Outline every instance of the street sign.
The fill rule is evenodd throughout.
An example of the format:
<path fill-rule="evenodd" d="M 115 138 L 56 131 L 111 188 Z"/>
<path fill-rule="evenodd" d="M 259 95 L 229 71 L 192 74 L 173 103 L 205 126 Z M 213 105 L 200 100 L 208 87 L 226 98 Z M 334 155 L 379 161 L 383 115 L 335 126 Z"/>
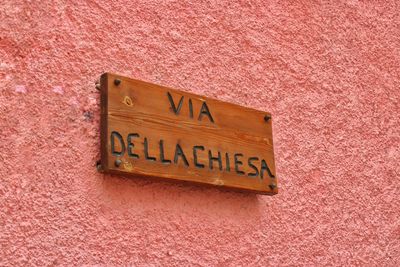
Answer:
<path fill-rule="evenodd" d="M 109 73 L 101 75 L 100 85 L 101 95 L 101 169 L 106 173 L 152 177 L 224 187 L 233 189 L 251 191 L 262 194 L 274 194 L 278 193 L 273 148 L 271 117 L 269 113 L 252 109 L 194 94 Z"/>

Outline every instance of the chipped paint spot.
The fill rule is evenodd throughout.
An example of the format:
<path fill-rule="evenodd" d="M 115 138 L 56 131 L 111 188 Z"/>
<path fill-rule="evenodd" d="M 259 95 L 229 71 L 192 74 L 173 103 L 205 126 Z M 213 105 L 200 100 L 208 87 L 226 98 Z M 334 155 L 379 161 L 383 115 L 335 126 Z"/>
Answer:
<path fill-rule="evenodd" d="M 97 105 L 98 101 L 96 98 L 90 96 L 88 99 L 89 105 L 93 106 Z"/>
<path fill-rule="evenodd" d="M 8 64 L 4 62 L 3 62 L 1 63 L 0 64 L 0 70 L 10 69 L 14 67 L 14 65 L 12 64 Z"/>
<path fill-rule="evenodd" d="M 20 93 L 26 94 L 27 92 L 27 90 L 25 86 L 23 85 L 16 85 L 15 88 L 15 92 Z"/>
<path fill-rule="evenodd" d="M 77 107 L 79 104 L 79 102 L 77 98 L 75 97 L 73 97 L 69 99 L 68 104 L 71 104 L 69 105 Z"/>
<path fill-rule="evenodd" d="M 55 92 L 55 93 L 63 95 L 64 93 L 64 89 L 60 86 L 54 86 L 53 88 L 53 92 Z"/>

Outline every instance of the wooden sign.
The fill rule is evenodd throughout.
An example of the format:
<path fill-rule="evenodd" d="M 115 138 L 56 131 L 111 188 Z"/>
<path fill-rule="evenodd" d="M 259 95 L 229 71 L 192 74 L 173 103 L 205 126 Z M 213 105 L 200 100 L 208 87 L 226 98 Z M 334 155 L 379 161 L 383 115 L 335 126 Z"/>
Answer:
<path fill-rule="evenodd" d="M 271 117 L 269 113 L 255 110 L 154 84 L 132 79 L 109 73 L 101 75 L 101 170 L 107 173 L 154 177 L 212 185 L 241 190 L 246 190 L 264 194 L 277 194 L 277 189 L 272 136 Z"/>

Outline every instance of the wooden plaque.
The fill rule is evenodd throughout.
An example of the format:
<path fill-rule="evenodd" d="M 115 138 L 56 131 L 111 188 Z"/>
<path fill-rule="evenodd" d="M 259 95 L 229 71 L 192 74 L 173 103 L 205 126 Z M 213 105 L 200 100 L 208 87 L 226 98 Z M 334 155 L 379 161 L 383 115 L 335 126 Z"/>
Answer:
<path fill-rule="evenodd" d="M 278 193 L 273 150 L 271 115 L 267 113 L 166 87 L 124 77 L 106 72 L 101 77 L 101 161 L 100 170 L 107 173 L 155 177 L 171 180 L 186 181 L 235 189 L 251 191 L 263 194 L 274 194 Z"/>

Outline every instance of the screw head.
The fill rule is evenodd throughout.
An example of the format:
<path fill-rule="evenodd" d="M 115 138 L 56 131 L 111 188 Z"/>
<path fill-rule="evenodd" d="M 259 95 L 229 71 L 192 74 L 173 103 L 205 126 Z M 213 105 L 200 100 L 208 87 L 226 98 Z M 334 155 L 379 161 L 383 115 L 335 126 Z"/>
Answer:
<path fill-rule="evenodd" d="M 102 167 L 101 162 L 99 159 L 96 163 L 96 167 L 97 171 L 100 171 L 98 172 L 102 171 Z"/>
<path fill-rule="evenodd" d="M 268 122 L 271 118 L 271 116 L 267 115 L 265 115 L 264 118 L 265 122 Z"/>
<path fill-rule="evenodd" d="M 117 159 L 117 161 L 116 159 L 114 163 L 116 167 L 119 167 L 122 163 L 123 162 L 119 159 Z"/>
<path fill-rule="evenodd" d="M 121 80 L 119 79 L 115 79 L 114 82 L 114 83 L 117 87 L 121 82 Z"/>
<path fill-rule="evenodd" d="M 271 190 L 274 190 L 277 186 L 274 184 L 270 184 L 269 186 Z"/>

